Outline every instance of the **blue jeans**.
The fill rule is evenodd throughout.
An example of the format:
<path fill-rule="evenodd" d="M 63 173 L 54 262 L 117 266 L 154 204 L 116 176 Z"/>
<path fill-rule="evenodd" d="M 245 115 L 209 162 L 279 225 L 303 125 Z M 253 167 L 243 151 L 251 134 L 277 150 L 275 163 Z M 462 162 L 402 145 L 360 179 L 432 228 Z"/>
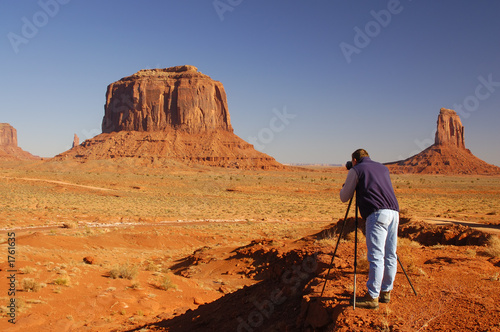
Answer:
<path fill-rule="evenodd" d="M 387 209 L 381 209 L 370 214 L 366 221 L 366 241 L 368 253 L 367 256 L 369 263 L 369 275 L 367 285 L 369 295 L 373 298 L 378 298 L 381 291 L 387 292 L 392 290 L 397 270 L 397 257 L 396 253 L 397 247 L 397 235 L 399 220 L 399 212 Z"/>

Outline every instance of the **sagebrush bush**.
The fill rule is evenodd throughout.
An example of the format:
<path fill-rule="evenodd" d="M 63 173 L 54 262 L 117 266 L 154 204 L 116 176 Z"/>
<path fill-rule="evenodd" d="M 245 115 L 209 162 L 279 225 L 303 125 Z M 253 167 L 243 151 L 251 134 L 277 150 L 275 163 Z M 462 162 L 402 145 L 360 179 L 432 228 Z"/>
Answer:
<path fill-rule="evenodd" d="M 163 275 L 165 276 L 158 277 L 153 284 L 156 287 L 159 289 L 167 291 L 167 290 L 172 289 L 177 289 L 178 287 L 177 285 L 173 283 L 168 275 Z"/>
<path fill-rule="evenodd" d="M 485 251 L 484 251 L 486 255 L 496 258 L 496 257 L 500 257 L 500 237 L 493 235 L 489 237 L 487 247 Z"/>
<path fill-rule="evenodd" d="M 70 282 L 70 278 L 67 276 L 63 276 L 54 280 L 53 283 L 56 285 L 65 286 L 69 286 Z"/>
<path fill-rule="evenodd" d="M 122 264 L 122 265 L 116 267 L 111 270 L 110 270 L 109 274 L 111 278 L 115 279 L 119 278 L 132 280 L 133 279 L 137 277 L 139 270 L 138 266 L 126 264 Z"/>
<path fill-rule="evenodd" d="M 36 270 L 36 269 L 30 266 L 26 266 L 22 268 L 21 267 L 19 271 L 24 274 L 30 274 L 37 271 Z"/>
<path fill-rule="evenodd" d="M 40 290 L 41 286 L 35 279 L 31 278 L 26 278 L 22 280 L 22 287 L 23 291 L 32 292 L 37 292 Z"/>

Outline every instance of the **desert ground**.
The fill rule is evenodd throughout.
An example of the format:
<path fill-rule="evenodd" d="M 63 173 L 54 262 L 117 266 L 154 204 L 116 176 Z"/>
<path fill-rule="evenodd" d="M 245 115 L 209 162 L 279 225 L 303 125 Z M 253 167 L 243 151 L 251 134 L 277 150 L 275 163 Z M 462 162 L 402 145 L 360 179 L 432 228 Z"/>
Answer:
<path fill-rule="evenodd" d="M 82 163 L 43 161 L 4 161 L 0 163 L 0 330 L 9 331 L 500 331 L 500 176 L 391 175 L 401 210 L 399 256 L 409 278 L 399 269 L 391 302 L 376 310 L 354 309 L 348 304 L 355 288 L 357 296 L 363 296 L 367 277 L 366 249 L 360 220 L 358 236 L 356 287 L 354 283 L 354 211 L 352 207 L 328 279 L 327 273 L 348 204 L 339 201 L 338 194 L 347 173 L 344 167 L 319 167 L 293 168 L 283 171 L 253 171 L 171 163 L 145 166 L 126 159 L 119 161 L 106 160 Z"/>

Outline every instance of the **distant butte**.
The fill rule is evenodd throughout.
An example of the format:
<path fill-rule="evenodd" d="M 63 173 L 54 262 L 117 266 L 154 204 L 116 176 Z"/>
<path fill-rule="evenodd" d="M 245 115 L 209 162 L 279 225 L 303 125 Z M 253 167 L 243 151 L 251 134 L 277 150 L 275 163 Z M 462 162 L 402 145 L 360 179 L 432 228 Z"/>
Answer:
<path fill-rule="evenodd" d="M 157 163 L 168 159 L 184 162 L 223 167 L 250 169 L 281 169 L 286 168 L 273 158 L 254 149 L 253 145 L 246 142 L 234 134 L 231 126 L 226 94 L 222 84 L 201 73 L 193 66 L 185 65 L 161 69 L 142 70 L 132 75 L 110 84 L 107 88 L 102 125 L 102 134 L 90 139 L 55 157 L 55 160 L 73 159 L 82 161 L 96 159 L 134 158 Z"/>
<path fill-rule="evenodd" d="M 41 159 L 40 157 L 34 156 L 28 152 L 25 151 L 18 146 L 17 134 L 17 130 L 8 123 L 0 123 L 0 159 L 7 160 L 34 160 Z"/>
<path fill-rule="evenodd" d="M 495 175 L 500 174 L 500 167 L 495 166 L 487 163 L 473 155 L 470 150 L 465 148 L 464 133 L 464 128 L 459 117 L 454 110 L 441 108 L 437 123 L 437 129 L 435 137 L 435 143 L 418 154 L 404 160 L 386 164 L 390 169 L 394 173 L 446 174 L 480 174 Z"/>

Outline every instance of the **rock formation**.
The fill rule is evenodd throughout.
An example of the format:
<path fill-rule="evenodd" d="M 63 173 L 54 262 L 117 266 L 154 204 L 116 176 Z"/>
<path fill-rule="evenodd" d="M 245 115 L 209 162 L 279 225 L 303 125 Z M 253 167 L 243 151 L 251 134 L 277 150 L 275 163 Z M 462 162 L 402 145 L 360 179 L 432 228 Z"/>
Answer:
<path fill-rule="evenodd" d="M 108 86 L 106 97 L 105 113 L 102 125 L 103 133 L 122 131 L 135 131 L 146 132 L 176 130 L 180 130 L 192 133 L 197 133 L 221 129 L 232 132 L 224 87 L 220 82 L 212 80 L 209 76 L 202 74 L 193 66 L 178 66 L 172 68 L 149 70 L 142 70 L 131 76 L 122 79 Z"/>
<path fill-rule="evenodd" d="M 79 142 L 79 138 L 76 133 L 75 135 L 74 133 L 74 140 L 73 138 L 72 148 L 73 148 L 79 145 L 80 144 Z"/>
<path fill-rule="evenodd" d="M 441 108 L 437 123 L 437 129 L 435 137 L 435 145 L 450 146 L 454 146 L 458 148 L 465 149 L 464 138 L 464 128 L 459 117 L 455 111 L 449 109 Z"/>
<path fill-rule="evenodd" d="M 269 156 L 255 150 L 253 146 L 235 135 L 231 126 L 225 90 L 222 84 L 199 72 L 196 67 L 186 65 L 162 69 L 142 70 L 109 85 L 106 94 L 105 112 L 102 124 L 103 133 L 60 155 L 56 156 L 56 160 L 72 158 L 79 160 L 125 158 L 139 158 L 156 162 L 168 159 L 198 163 L 213 166 L 259 169 L 285 168 Z"/>
<path fill-rule="evenodd" d="M 34 156 L 18 147 L 17 130 L 8 123 L 0 123 L 0 159 L 18 160 L 20 159 L 24 160 L 28 160 L 41 159 L 38 157 Z"/>
<path fill-rule="evenodd" d="M 17 130 L 9 124 L 7 123 L 0 123 L 0 146 L 4 147 L 7 146 L 11 146 L 16 147 L 18 146 L 17 137 Z"/>
<path fill-rule="evenodd" d="M 411 173 L 434 174 L 500 174 L 500 167 L 495 166 L 487 163 L 473 155 L 470 150 L 466 149 L 464 141 L 464 128 L 458 115 L 453 110 L 442 108 L 438 117 L 437 124 L 437 129 L 435 137 L 435 143 L 418 154 L 404 160 L 386 164 L 390 168 L 392 173 Z"/>

